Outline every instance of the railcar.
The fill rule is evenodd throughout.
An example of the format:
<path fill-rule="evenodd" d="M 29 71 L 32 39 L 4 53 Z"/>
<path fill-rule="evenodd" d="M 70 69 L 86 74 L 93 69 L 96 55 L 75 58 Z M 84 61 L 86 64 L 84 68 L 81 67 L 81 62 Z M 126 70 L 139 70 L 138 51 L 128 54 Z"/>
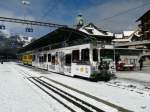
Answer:
<path fill-rule="evenodd" d="M 22 54 L 22 58 L 20 59 L 22 59 L 22 63 L 28 65 L 32 65 L 32 61 L 33 57 L 32 59 L 32 53 L 24 53 L 26 54 Z"/>
<path fill-rule="evenodd" d="M 23 54 L 23 60 L 22 60 L 24 64 L 28 64 L 38 68 L 44 69 L 49 71 L 67 75 L 72 76 L 78 76 L 99 80 L 110 80 L 114 75 L 116 71 L 115 58 L 114 51 L 115 53 L 114 45 L 111 44 L 112 39 L 114 38 L 113 35 L 109 35 L 106 31 L 101 31 L 100 29 L 100 35 L 96 35 L 92 33 L 92 30 L 86 29 L 86 31 L 91 32 L 91 34 L 80 31 L 76 29 L 65 27 L 61 28 L 59 28 L 49 33 L 41 38 L 36 40 L 28 45 L 22 48 L 19 52 L 19 54 Z M 28 60 L 27 57 L 31 57 Z"/>
<path fill-rule="evenodd" d="M 26 64 L 32 64 L 32 66 L 50 71 L 67 75 L 72 76 L 78 76 L 85 77 L 93 79 L 97 79 L 99 76 L 99 81 L 100 79 L 105 80 L 109 80 L 115 73 L 115 66 L 114 57 L 113 55 L 109 57 L 104 57 L 101 53 L 102 50 L 107 52 L 107 50 L 112 49 L 113 49 L 113 46 L 111 45 L 105 45 L 105 48 L 103 45 L 103 49 L 100 45 L 86 44 L 81 44 L 83 45 L 79 45 L 61 48 L 56 49 L 44 50 L 40 48 L 32 51 L 32 55 L 31 54 L 25 55 L 23 55 L 23 63 Z M 32 56 L 32 63 L 30 59 L 27 62 L 26 57 L 30 57 Z"/>

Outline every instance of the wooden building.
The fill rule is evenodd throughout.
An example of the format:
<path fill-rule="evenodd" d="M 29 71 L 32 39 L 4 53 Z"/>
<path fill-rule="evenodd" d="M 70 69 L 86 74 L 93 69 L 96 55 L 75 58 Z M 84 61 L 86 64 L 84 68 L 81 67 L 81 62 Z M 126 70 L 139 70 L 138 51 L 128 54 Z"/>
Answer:
<path fill-rule="evenodd" d="M 141 31 L 140 33 L 142 34 L 141 38 L 142 36 L 142 40 L 150 40 L 150 10 L 149 10 L 137 20 L 137 22 L 140 21 L 140 24 L 138 26 L 140 27 Z"/>

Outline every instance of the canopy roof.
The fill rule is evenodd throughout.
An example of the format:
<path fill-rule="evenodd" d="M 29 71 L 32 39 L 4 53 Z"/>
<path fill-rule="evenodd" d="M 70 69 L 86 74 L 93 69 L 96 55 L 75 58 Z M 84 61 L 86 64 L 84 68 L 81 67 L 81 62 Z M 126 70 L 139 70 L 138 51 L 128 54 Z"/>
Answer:
<path fill-rule="evenodd" d="M 97 37 L 96 36 L 92 36 L 76 29 L 72 28 L 64 27 L 60 27 L 62 28 L 59 28 L 38 39 L 31 43 L 21 49 L 20 49 L 18 53 L 23 53 L 27 51 L 33 51 L 31 50 L 42 48 L 47 46 L 51 46 L 51 50 L 53 48 L 60 48 L 66 46 L 79 45 L 84 43 L 88 43 L 92 41 L 97 39 Z M 103 39 L 106 40 L 108 40 L 108 38 Z M 109 39 L 112 40 L 112 38 Z"/>
<path fill-rule="evenodd" d="M 51 32 L 44 36 L 38 39 L 24 47 L 20 49 L 19 53 L 24 53 L 22 52 L 30 51 L 35 49 L 44 47 L 49 45 L 60 44 L 62 45 L 64 43 L 65 45 L 65 43 L 69 44 L 73 44 L 72 42 L 76 40 L 76 44 L 78 41 L 79 40 L 90 40 L 93 38 L 91 37 L 87 34 L 75 29 L 66 27 L 62 27 L 57 29 L 56 30 Z"/>

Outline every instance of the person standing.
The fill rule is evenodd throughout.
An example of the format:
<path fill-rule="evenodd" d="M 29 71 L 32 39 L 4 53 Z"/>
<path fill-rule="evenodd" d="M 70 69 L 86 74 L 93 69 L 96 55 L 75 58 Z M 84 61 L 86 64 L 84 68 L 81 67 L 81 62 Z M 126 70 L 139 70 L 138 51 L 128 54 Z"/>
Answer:
<path fill-rule="evenodd" d="M 142 56 L 139 61 L 140 69 L 141 70 L 142 70 L 143 64 L 143 62 L 144 60 Z"/>

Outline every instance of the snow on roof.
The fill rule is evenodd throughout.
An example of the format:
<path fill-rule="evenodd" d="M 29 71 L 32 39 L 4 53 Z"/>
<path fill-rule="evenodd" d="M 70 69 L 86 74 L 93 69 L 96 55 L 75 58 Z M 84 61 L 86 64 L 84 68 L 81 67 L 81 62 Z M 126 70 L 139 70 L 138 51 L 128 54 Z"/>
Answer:
<path fill-rule="evenodd" d="M 115 38 L 119 39 L 123 38 L 123 34 L 115 34 Z"/>
<path fill-rule="evenodd" d="M 126 36 L 130 36 L 133 32 L 134 34 L 134 31 L 123 31 L 123 34 L 126 38 Z"/>
<path fill-rule="evenodd" d="M 89 23 L 89 24 L 80 28 L 79 30 L 87 34 L 92 35 L 106 36 L 113 36 L 113 33 L 100 29 L 93 24 L 94 23 Z"/>
<path fill-rule="evenodd" d="M 117 39 L 111 40 L 114 42 L 130 42 L 132 40 L 129 38 L 127 39 Z"/>
<path fill-rule="evenodd" d="M 118 42 L 131 42 L 132 39 L 135 35 L 137 38 L 140 37 L 139 32 L 138 34 L 139 30 L 139 29 L 134 30 L 136 31 L 123 31 L 123 33 L 122 37 L 125 36 L 127 38 L 120 38 L 118 37 L 122 35 L 120 34 L 115 34 L 115 39 L 111 41 Z"/>

